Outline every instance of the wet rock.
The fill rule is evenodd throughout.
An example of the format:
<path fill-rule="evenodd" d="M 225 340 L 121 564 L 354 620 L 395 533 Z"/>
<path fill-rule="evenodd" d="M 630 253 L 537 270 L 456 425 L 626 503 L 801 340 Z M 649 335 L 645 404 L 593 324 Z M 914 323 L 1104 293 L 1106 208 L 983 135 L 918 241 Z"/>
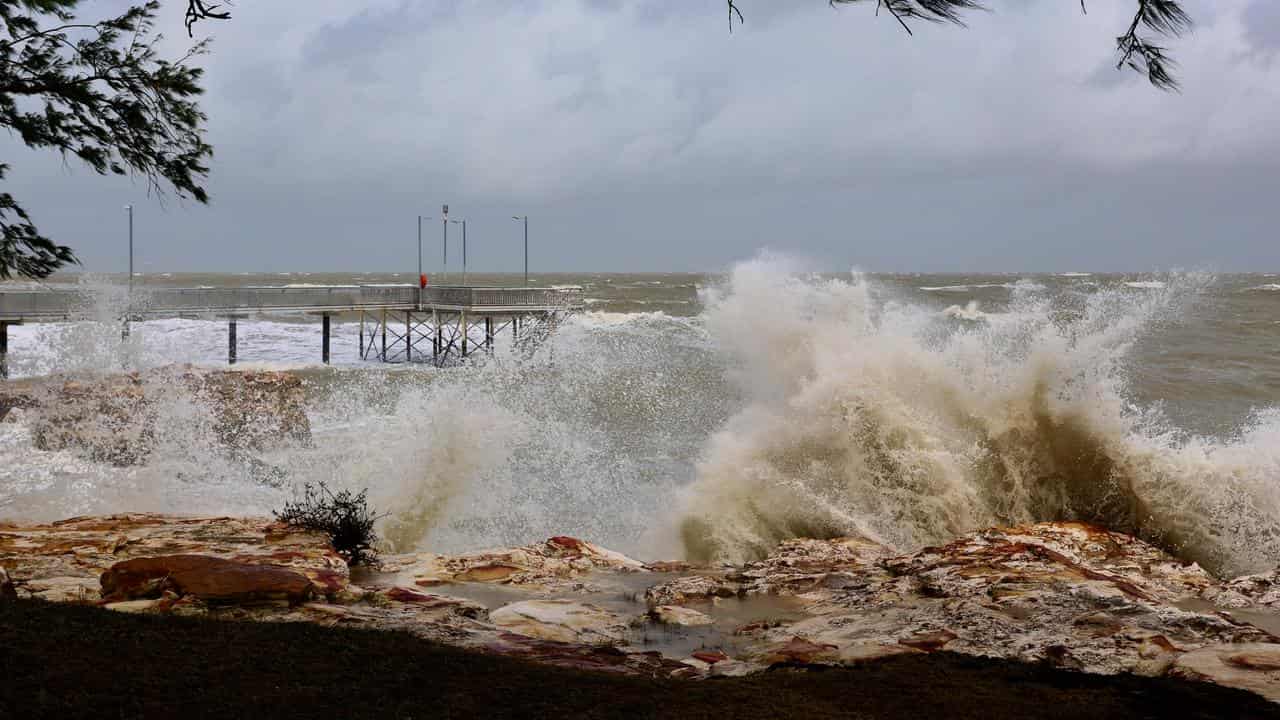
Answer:
<path fill-rule="evenodd" d="M 131 514 L 29 526 L 0 525 L 0 561 L 17 596 L 102 604 L 104 589 L 115 610 L 394 629 L 446 643 L 571 667 L 668 678 L 724 677 L 760 671 L 772 665 L 798 666 L 865 663 L 896 655 L 943 651 L 1027 661 L 1092 672 L 1193 677 L 1253 689 L 1280 672 L 1279 639 L 1246 621 L 1252 612 L 1220 613 L 1213 604 L 1256 609 L 1269 603 L 1275 582 L 1269 573 L 1224 583 L 1134 538 L 1078 523 L 1046 523 L 972 533 L 942 545 L 900 555 L 860 538 L 787 541 L 765 559 L 738 567 L 695 568 L 656 563 L 645 565 L 582 540 L 560 537 L 518 548 L 447 556 L 429 553 L 388 555 L 383 570 L 363 570 L 353 586 L 345 563 L 320 536 L 260 520 Z M 214 557 L 248 578 L 288 578 L 286 585 L 208 592 L 192 584 L 172 556 Z M 705 644 L 696 654 L 676 642 L 671 657 L 627 645 L 647 641 L 629 625 L 646 613 L 658 622 L 683 624 L 660 633 Z M 305 585 L 314 597 L 289 591 Z M 732 648 L 732 658 L 710 648 Z M 718 627 L 738 627 L 725 636 Z"/>
<path fill-rule="evenodd" d="M 736 660 L 729 660 L 711 665 L 708 675 L 711 677 L 727 678 L 732 677 L 742 677 L 764 671 L 768 667 L 764 665 Z"/>
<path fill-rule="evenodd" d="M 946 545 L 898 556 L 870 556 L 854 551 L 848 568 L 822 562 L 817 573 L 849 573 L 854 579 L 834 587 L 797 572 L 798 568 L 771 558 L 743 569 L 744 587 L 796 593 L 809 617 L 752 633 L 759 642 L 784 642 L 798 635 L 813 643 L 845 648 L 895 644 L 924 651 L 942 650 L 1054 664 L 1094 672 L 1154 672 L 1179 653 L 1211 644 L 1267 640 L 1271 636 L 1256 627 L 1216 615 L 1179 609 L 1174 603 L 1218 583 L 1197 566 L 1179 563 L 1158 549 L 1129 536 L 1078 523 L 1047 523 L 968 534 Z M 824 553 L 807 540 L 808 554 L 823 557 Z"/>
<path fill-rule="evenodd" d="M 519 657 L 555 666 L 603 672 L 654 677 L 691 677 L 687 673 L 691 668 L 682 662 L 664 657 L 659 652 L 638 652 L 607 645 L 588 645 L 551 641 L 513 633 L 502 633 L 481 647 L 485 651 L 512 657 Z M 752 670 L 760 670 L 759 666 L 752 666 Z"/>
<path fill-rule="evenodd" d="M 179 595 L 193 595 L 207 603 L 243 603 L 284 600 L 292 604 L 303 602 L 314 594 L 314 585 L 304 574 L 281 566 L 249 563 L 202 555 L 172 555 L 167 556 L 132 559 L 115 564 L 101 575 L 102 597 L 111 600 L 130 600 L 157 596 L 165 590 L 173 590 Z"/>
<path fill-rule="evenodd" d="M 1175 660 L 1169 674 L 1175 677 L 1204 681 L 1254 692 L 1274 702 L 1280 702 L 1280 644 L 1240 644 L 1236 645 L 1216 645 L 1203 648 L 1182 655 Z"/>
<path fill-rule="evenodd" d="M 722 652 L 718 651 L 702 651 L 692 653 L 691 657 L 712 666 L 717 663 L 730 660 L 729 656 Z"/>
<path fill-rule="evenodd" d="M 1280 568 L 1269 572 L 1241 577 L 1224 584 L 1220 587 L 1211 586 L 1202 593 L 1202 597 L 1216 605 L 1227 608 L 1261 607 L 1280 608 Z"/>
<path fill-rule="evenodd" d="M 932 652 L 942 649 L 950 642 L 959 636 L 949 630 L 944 629 L 940 630 L 920 632 L 898 640 L 898 644 L 926 652 Z"/>
<path fill-rule="evenodd" d="M 310 434 L 301 379 L 294 375 L 281 372 L 198 371 L 183 365 L 131 373 L 49 377 L 23 381 L 19 388 L 0 393 L 0 411 L 12 407 L 23 407 L 22 420 L 30 425 L 35 446 L 43 450 L 74 450 L 100 462 L 129 466 L 146 460 L 157 435 L 172 431 L 173 417 L 179 415 L 192 434 L 209 433 L 219 446 L 232 451 L 260 450 L 286 443 L 308 442 Z M 191 415 L 186 409 L 194 405 L 208 411 Z"/>
<path fill-rule="evenodd" d="M 19 596 L 40 598 L 52 601 L 96 601 L 100 596 L 100 576 L 118 562 L 138 558 L 185 554 L 214 556 L 235 562 L 286 567 L 306 576 L 322 595 L 347 585 L 349 572 L 345 561 L 332 550 L 325 535 L 277 527 L 265 519 L 176 517 L 147 514 L 123 514 L 109 516 L 74 518 L 49 524 L 0 527 L 0 560 L 19 583 Z"/>
<path fill-rule="evenodd" d="M 901 644 L 894 645 L 874 643 L 855 643 L 839 648 L 837 655 L 838 664 L 849 666 L 854 666 L 887 658 L 907 654 L 919 654 L 923 651 Z"/>
<path fill-rule="evenodd" d="M 483 620 L 488 618 L 488 610 L 480 604 L 462 599 L 425 593 L 410 588 L 394 587 L 385 592 L 384 596 L 389 600 L 396 602 L 413 604 L 418 607 L 437 610 L 442 610 L 463 617 L 474 619 Z"/>
<path fill-rule="evenodd" d="M 154 599 L 150 600 L 133 600 L 108 603 L 103 606 L 107 609 L 119 612 L 132 613 L 145 613 L 157 611 L 166 607 L 166 603 L 160 599 Z"/>
<path fill-rule="evenodd" d="M 715 624 L 713 618 L 703 613 L 687 608 L 671 605 L 663 605 L 651 609 L 648 614 L 651 619 L 662 624 L 678 626 L 703 626 Z"/>
<path fill-rule="evenodd" d="M 448 556 L 427 554 L 387 557 L 384 562 L 420 587 L 433 587 L 458 582 L 498 583 L 512 585 L 534 585 L 550 588 L 569 587 L 574 579 L 588 573 L 600 571 L 631 573 L 644 571 L 644 564 L 623 555 L 575 538 L 561 536 L 539 543 L 519 548 Z"/>
<path fill-rule="evenodd" d="M 785 642 L 776 644 L 756 656 L 756 659 L 768 664 L 809 664 L 834 662 L 838 657 L 839 646 L 832 644 L 816 642 L 800 636 L 796 636 Z"/>
<path fill-rule="evenodd" d="M 740 591 L 739 585 L 722 579 L 703 575 L 694 575 L 675 579 L 649 587 L 644 594 L 645 601 L 651 607 L 682 605 L 690 602 L 707 601 L 715 597 L 733 597 L 738 595 Z"/>
<path fill-rule="evenodd" d="M 618 616 L 592 604 L 563 599 L 522 601 L 506 605 L 490 613 L 490 622 L 507 631 L 540 639 L 560 642 L 588 644 L 615 644 L 622 641 L 628 629 L 628 623 Z"/>

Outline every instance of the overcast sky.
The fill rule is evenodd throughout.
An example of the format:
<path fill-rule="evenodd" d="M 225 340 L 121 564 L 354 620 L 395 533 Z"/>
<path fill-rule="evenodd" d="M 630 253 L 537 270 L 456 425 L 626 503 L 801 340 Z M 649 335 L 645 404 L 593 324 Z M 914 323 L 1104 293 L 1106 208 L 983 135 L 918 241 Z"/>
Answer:
<path fill-rule="evenodd" d="M 10 138 L 0 150 L 13 166 L 7 184 L 47 234 L 78 249 L 89 271 L 124 268 L 125 203 L 136 204 L 138 267 L 146 271 L 414 270 L 416 214 L 437 215 L 446 201 L 453 217 L 468 217 L 472 270 L 518 270 L 521 234 L 511 214 L 529 214 L 533 270 L 716 270 L 765 248 L 793 253 L 830 269 L 889 271 L 1151 270 L 1155 269 L 1280 270 L 1280 0 L 1187 0 L 1195 33 L 1171 42 L 1184 92 L 1163 94 L 1132 72 L 1114 70 L 1114 40 L 1132 16 L 1132 0 L 1092 0 L 1087 15 L 1065 0 L 990 0 L 994 12 L 971 14 L 968 28 L 917 25 L 914 38 L 869 5 L 831 9 L 824 0 L 739 0 L 747 22 L 729 35 L 724 0 L 308 0 L 238 0 L 232 21 L 197 25 L 197 35 L 215 38 L 206 66 L 209 139 L 215 149 L 208 207 L 149 198 L 140 182 L 98 176 L 75 162 L 26 150 Z M 174 55 L 187 43 L 178 2 L 165 2 L 161 21 Z M 439 222 L 426 232 L 427 269 L 439 268 Z M 82 3 L 87 14 L 125 5 L 104 0 Z"/>

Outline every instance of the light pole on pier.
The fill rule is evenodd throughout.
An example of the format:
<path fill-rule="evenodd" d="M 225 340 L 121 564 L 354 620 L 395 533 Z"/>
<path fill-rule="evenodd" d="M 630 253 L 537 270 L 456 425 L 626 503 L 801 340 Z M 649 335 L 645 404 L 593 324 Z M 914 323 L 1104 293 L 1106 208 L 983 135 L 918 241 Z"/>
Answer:
<path fill-rule="evenodd" d="M 417 215 L 417 245 L 418 275 L 420 283 L 423 275 L 422 235 L 422 224 L 423 220 L 432 220 L 432 216 L 427 216 Z"/>
<path fill-rule="evenodd" d="M 467 278 L 467 221 L 465 218 L 460 220 L 457 219 L 449 221 L 454 224 L 460 224 L 462 227 L 462 284 L 466 286 Z"/>
<path fill-rule="evenodd" d="M 443 204 L 442 209 L 443 246 L 443 266 L 442 273 L 447 275 L 448 263 L 448 204 Z"/>
<path fill-rule="evenodd" d="M 522 216 L 512 216 L 512 220 L 522 221 L 523 225 L 524 243 L 524 285 L 528 287 L 528 215 Z"/>
<path fill-rule="evenodd" d="M 131 297 L 132 293 L 134 271 L 133 230 L 133 207 L 131 204 L 124 206 L 128 216 L 128 286 Z"/>

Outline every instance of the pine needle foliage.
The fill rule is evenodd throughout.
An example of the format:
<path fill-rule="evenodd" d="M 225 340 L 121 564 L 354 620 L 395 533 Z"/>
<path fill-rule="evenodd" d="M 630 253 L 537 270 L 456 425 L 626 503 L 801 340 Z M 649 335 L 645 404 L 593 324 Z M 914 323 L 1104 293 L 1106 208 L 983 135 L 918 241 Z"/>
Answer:
<path fill-rule="evenodd" d="M 160 6 L 156 0 L 127 8 L 120 15 L 86 22 L 75 14 L 83 0 L 0 0 L 0 126 L 32 149 L 48 149 L 82 161 L 99 174 L 132 175 L 145 181 L 148 191 L 162 196 L 169 192 L 204 203 L 209 199 L 202 185 L 213 149 L 204 141 L 206 118 L 195 101 L 203 93 L 201 69 L 188 64 L 207 50 L 205 42 L 198 43 L 177 60 L 162 59 L 157 48 L 162 36 L 154 31 L 154 19 Z M 76 260 L 74 252 L 42 235 L 27 212 L 9 192 L 0 192 L 0 280 L 16 276 L 42 278 Z M 0 180 L 10 167 L 0 163 Z"/>
<path fill-rule="evenodd" d="M 293 501 L 287 502 L 282 510 L 273 513 L 277 520 L 295 528 L 324 533 L 335 550 L 352 566 L 363 565 L 378 566 L 376 545 L 379 539 L 374 529 L 375 522 L 382 517 L 367 507 L 367 489 L 356 493 L 346 489 L 332 492 L 324 482 L 315 484 L 305 483 L 301 496 Z"/>
<path fill-rule="evenodd" d="M 1162 90 L 1175 91 L 1180 88 L 1172 70 L 1174 64 L 1165 47 L 1158 45 L 1144 30 L 1157 36 L 1180 37 L 1190 30 L 1193 21 L 1180 5 L 1180 0 L 1137 0 L 1137 10 L 1125 33 L 1117 38 L 1118 68 L 1128 67 L 1147 76 L 1149 83 Z M 985 6 L 977 0 L 828 0 L 830 6 L 874 3 L 877 14 L 883 11 L 895 19 L 908 34 L 913 34 L 911 26 L 912 21 L 945 22 L 964 26 L 963 14 L 970 11 L 985 10 Z M 727 0 L 731 32 L 735 17 L 740 24 L 745 20 L 735 0 Z M 1085 0 L 1080 0 L 1081 12 L 1087 12 Z"/>

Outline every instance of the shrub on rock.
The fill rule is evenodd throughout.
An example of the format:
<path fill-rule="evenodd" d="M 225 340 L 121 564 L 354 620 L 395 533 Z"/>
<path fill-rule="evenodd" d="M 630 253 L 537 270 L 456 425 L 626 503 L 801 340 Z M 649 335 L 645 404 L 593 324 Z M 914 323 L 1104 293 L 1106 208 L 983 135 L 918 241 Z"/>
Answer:
<path fill-rule="evenodd" d="M 285 504 L 283 510 L 273 513 L 277 520 L 293 527 L 325 533 L 335 550 L 351 565 L 378 565 L 376 545 L 378 538 L 374 528 L 376 521 L 381 517 L 367 507 L 367 489 L 354 494 L 351 490 L 331 491 L 324 482 L 316 484 L 306 483 L 300 498 Z"/>

